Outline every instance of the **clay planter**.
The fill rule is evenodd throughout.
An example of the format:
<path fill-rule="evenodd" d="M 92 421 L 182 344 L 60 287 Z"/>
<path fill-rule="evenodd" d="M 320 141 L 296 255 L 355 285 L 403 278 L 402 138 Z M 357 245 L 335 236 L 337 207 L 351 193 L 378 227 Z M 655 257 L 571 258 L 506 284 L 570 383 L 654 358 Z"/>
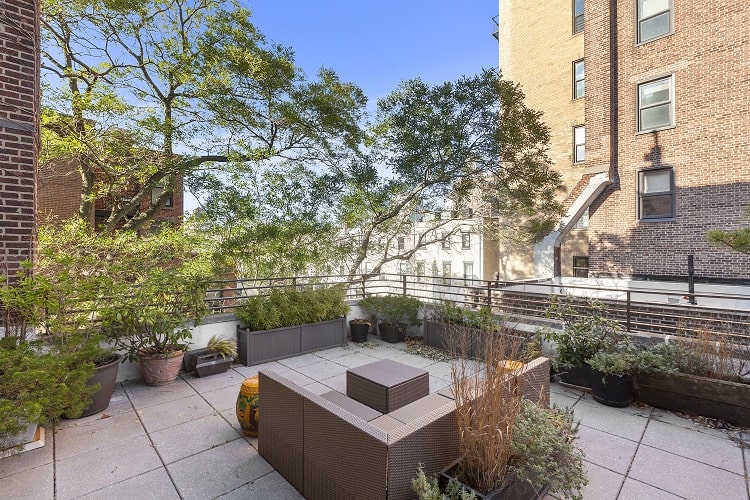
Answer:
<path fill-rule="evenodd" d="M 660 374 L 658 375 L 641 375 L 638 380 L 637 399 L 652 406 L 672 411 L 677 411 L 714 418 L 718 418 L 737 426 L 745 426 L 750 420 L 750 384 L 732 382 L 686 374 L 678 374 L 672 375 Z"/>
<path fill-rule="evenodd" d="M 91 403 L 88 407 L 81 415 L 81 417 L 89 416 L 104 411 L 109 405 L 111 397 L 115 387 L 118 369 L 119 365 L 122 360 L 122 355 L 113 355 L 113 360 L 101 366 L 97 366 L 94 375 L 85 383 L 89 386 L 99 384 L 100 386 L 99 390 L 93 394 Z"/>
<path fill-rule="evenodd" d="M 395 325 L 380 323 L 378 325 L 379 332 L 382 340 L 390 343 L 394 343 L 403 342 L 404 338 L 403 331 L 400 325 Z"/>
<path fill-rule="evenodd" d="M 349 321 L 350 329 L 350 334 L 352 342 L 363 342 L 367 341 L 369 330 L 372 325 L 368 322 L 359 322 L 356 320 Z"/>
<path fill-rule="evenodd" d="M 591 375 L 592 397 L 598 402 L 608 406 L 617 407 L 626 407 L 630 405 L 633 397 L 633 381 L 631 375 L 606 375 L 596 370 L 592 370 Z"/>
<path fill-rule="evenodd" d="M 541 499 L 545 497 L 550 489 L 548 485 L 538 491 L 534 488 L 532 484 L 525 480 L 514 479 L 508 484 L 504 486 L 483 494 L 458 480 L 455 475 L 458 465 L 458 459 L 440 472 L 438 478 L 441 489 L 444 492 L 449 481 L 453 479 L 459 482 L 466 491 L 473 493 L 478 500 L 530 500 Z"/>
<path fill-rule="evenodd" d="M 233 357 L 225 357 L 220 354 L 208 352 L 208 348 L 200 348 L 185 352 L 183 364 L 185 371 L 189 373 L 194 373 L 199 377 L 203 377 L 223 373 L 227 371 L 233 362 Z"/>
<path fill-rule="evenodd" d="M 148 357 L 139 357 L 141 372 L 144 381 L 147 385 L 156 386 L 161 386 L 169 384 L 175 381 L 178 375 L 183 359 L 184 355 L 183 351 L 176 351 L 163 354 L 158 354 Z"/>

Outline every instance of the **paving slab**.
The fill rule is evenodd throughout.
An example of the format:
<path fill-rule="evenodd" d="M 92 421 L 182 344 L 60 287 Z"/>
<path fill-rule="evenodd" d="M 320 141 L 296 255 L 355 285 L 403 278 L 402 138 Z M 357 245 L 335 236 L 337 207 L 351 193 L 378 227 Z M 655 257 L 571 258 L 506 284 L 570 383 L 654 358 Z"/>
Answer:
<path fill-rule="evenodd" d="M 346 394 L 346 377 L 345 373 L 343 373 L 338 375 L 321 380 L 321 383 L 333 390 Z"/>
<path fill-rule="evenodd" d="M 590 462 L 585 462 L 584 465 L 588 475 L 589 482 L 582 490 L 582 495 L 584 499 L 601 500 L 616 500 L 624 479 L 624 476 L 613 471 L 599 466 Z"/>
<path fill-rule="evenodd" d="M 216 410 L 207 403 L 204 398 L 197 394 L 188 397 L 153 406 L 147 407 L 137 412 L 145 429 L 149 432 L 155 432 L 176 425 L 210 415 L 216 413 Z"/>
<path fill-rule="evenodd" d="M 56 461 L 57 500 L 65 500 L 83 495 L 140 475 L 163 466 L 147 437 L 143 435 L 109 446 L 102 447 L 92 451 Z"/>
<path fill-rule="evenodd" d="M 51 462 L 37 467 L 23 470 L 14 474 L 0 478 L 0 498 L 17 500 L 27 500 L 50 499 L 54 498 L 54 466 Z"/>
<path fill-rule="evenodd" d="M 82 422 L 77 425 L 56 431 L 55 453 L 58 460 L 108 447 L 118 443 L 127 442 L 136 437 L 144 437 L 146 433 L 135 411 L 131 410 L 130 412 L 120 414 L 107 418 L 100 418 L 96 420 Z"/>
<path fill-rule="evenodd" d="M 291 486 L 279 473 L 274 471 L 244 485 L 231 492 L 219 497 L 222 500 L 298 500 L 305 498 Z"/>
<path fill-rule="evenodd" d="M 638 443 L 600 430 L 581 425 L 578 431 L 578 438 L 576 442 L 584 451 L 586 455 L 586 460 L 620 474 L 625 474 L 628 470 L 638 447 Z"/>
<path fill-rule="evenodd" d="M 335 359 L 358 351 L 357 347 L 353 345 L 352 347 L 345 347 L 341 346 L 315 352 L 316 355 L 325 360 L 335 360 Z"/>
<path fill-rule="evenodd" d="M 726 436 L 720 437 L 653 420 L 649 425 L 643 438 L 642 444 L 710 465 L 742 475 L 745 471 L 743 462 L 742 451 L 738 444 L 730 440 Z"/>
<path fill-rule="evenodd" d="M 134 408 L 139 409 L 160 404 L 189 396 L 196 392 L 183 380 L 179 378 L 174 382 L 164 386 L 153 387 L 145 384 L 141 381 L 129 381 L 123 383 L 124 388 Z"/>
<path fill-rule="evenodd" d="M 451 380 L 451 364 L 447 362 L 443 361 L 438 361 L 429 365 L 424 368 L 432 375 L 439 378 L 449 381 Z"/>
<path fill-rule="evenodd" d="M 450 381 L 431 375 L 429 377 L 429 392 L 434 393 L 439 391 L 451 385 Z"/>
<path fill-rule="evenodd" d="M 404 352 L 400 355 L 392 359 L 397 362 L 401 363 L 418 368 L 427 369 L 425 368 L 429 366 L 435 364 L 435 360 L 433 360 L 414 354 Z"/>
<path fill-rule="evenodd" d="M 205 377 L 199 377 L 191 375 L 183 375 L 182 378 L 186 382 L 197 392 L 205 392 L 235 385 L 239 387 L 246 377 L 233 370 L 229 370 L 223 374 L 218 374 Z"/>
<path fill-rule="evenodd" d="M 180 498 L 178 493 L 164 467 L 156 469 L 126 480 L 116 483 L 78 498 L 82 500 L 118 500 L 136 497 L 136 491 L 138 500 L 179 500 Z"/>
<path fill-rule="evenodd" d="M 579 400 L 573 407 L 575 419 L 580 420 L 582 425 L 593 428 L 621 437 L 634 441 L 639 441 L 645 430 L 648 422 L 647 414 L 643 415 L 624 411 L 595 402 L 584 400 Z"/>
<path fill-rule="evenodd" d="M 53 453 L 54 447 L 53 443 L 54 437 L 54 433 L 51 427 L 45 427 L 45 446 L 19 454 L 13 455 L 4 459 L 0 459 L 0 479 L 16 474 L 23 471 L 33 469 L 53 463 Z M 0 485 L 0 492 L 4 491 Z"/>
<path fill-rule="evenodd" d="M 231 386 L 203 393 L 201 395 L 213 408 L 220 412 L 227 409 L 235 407 L 237 398 L 240 390 L 240 385 L 236 386 Z"/>
<path fill-rule="evenodd" d="M 278 374 L 296 384 L 302 387 L 311 384 L 315 382 L 315 380 L 299 372 L 294 369 L 288 369 Z M 239 391 L 239 385 L 238 387 L 238 393 Z"/>
<path fill-rule="evenodd" d="M 629 474 L 631 478 L 682 497 L 696 500 L 717 499 L 741 499 L 747 497 L 747 490 L 744 476 L 695 461 L 684 457 L 643 445 L 639 448 Z"/>
<path fill-rule="evenodd" d="M 338 357 L 332 360 L 334 362 L 347 368 L 355 368 L 376 361 L 380 358 L 373 357 L 363 353 L 359 352 L 355 352 Z"/>
<path fill-rule="evenodd" d="M 289 368 L 283 365 L 276 361 L 272 361 L 268 362 L 250 366 L 237 365 L 233 366 L 232 370 L 238 373 L 245 378 L 249 377 L 256 376 L 260 370 L 270 370 L 278 372 Z"/>
<path fill-rule="evenodd" d="M 655 487 L 630 478 L 626 478 L 617 500 L 677 500 L 683 498 Z"/>
<path fill-rule="evenodd" d="M 309 365 L 303 366 L 298 368 L 297 371 L 313 379 L 317 380 L 326 379 L 338 375 L 346 373 L 347 368 L 344 366 L 329 360 L 322 360 L 322 361 Z"/>
<path fill-rule="evenodd" d="M 89 416 L 76 419 L 63 419 L 55 425 L 57 430 L 100 419 L 105 415 L 110 417 L 129 412 L 134 409 L 128 397 L 122 384 L 116 384 L 108 407 L 102 411 Z"/>
<path fill-rule="evenodd" d="M 240 438 L 239 434 L 221 415 L 213 414 L 204 417 L 167 428 L 150 434 L 151 439 L 161 459 L 165 464 L 169 464 L 217 446 Z"/>
<path fill-rule="evenodd" d="M 278 361 L 278 363 L 290 369 L 294 369 L 321 361 L 323 358 L 314 353 L 309 353 L 298 356 L 284 359 Z"/>
<path fill-rule="evenodd" d="M 319 382 L 313 382 L 313 383 L 303 386 L 303 388 L 315 394 L 320 395 L 331 390 L 331 387 L 325 385 Z"/>
<path fill-rule="evenodd" d="M 167 467 L 181 497 L 185 500 L 195 499 L 200 500 L 217 497 L 230 492 L 273 471 L 272 467 L 244 439 L 239 439 L 171 464 Z"/>

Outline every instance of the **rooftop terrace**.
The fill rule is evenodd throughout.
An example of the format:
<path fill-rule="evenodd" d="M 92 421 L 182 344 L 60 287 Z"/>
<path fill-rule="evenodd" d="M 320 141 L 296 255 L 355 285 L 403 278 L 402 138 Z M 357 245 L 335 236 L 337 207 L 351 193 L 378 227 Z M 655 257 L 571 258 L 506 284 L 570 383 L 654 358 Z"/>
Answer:
<path fill-rule="evenodd" d="M 118 385 L 108 410 L 90 417 L 60 422 L 54 429 L 47 429 L 45 447 L 0 460 L 0 498 L 26 499 L 117 498 L 199 499 L 222 498 L 292 499 L 301 497 L 257 452 L 257 439 L 243 438 L 234 414 L 234 405 L 242 380 L 262 369 L 274 370 L 313 392 L 344 391 L 346 369 L 386 358 L 429 370 L 431 393 L 449 385 L 450 364 L 407 353 L 405 344 L 388 344 L 371 335 L 372 343 L 348 345 L 251 367 L 235 365 L 227 373 L 199 379 L 186 374 L 169 386 L 150 387 L 133 380 Z M 572 406 L 580 422 L 579 443 L 586 453 L 586 465 L 590 482 L 583 493 L 585 499 L 632 499 L 707 498 L 750 499 L 750 431 L 714 429 L 656 408 L 636 406 L 620 409 L 603 406 L 593 401 L 589 395 L 552 383 L 552 404 Z"/>

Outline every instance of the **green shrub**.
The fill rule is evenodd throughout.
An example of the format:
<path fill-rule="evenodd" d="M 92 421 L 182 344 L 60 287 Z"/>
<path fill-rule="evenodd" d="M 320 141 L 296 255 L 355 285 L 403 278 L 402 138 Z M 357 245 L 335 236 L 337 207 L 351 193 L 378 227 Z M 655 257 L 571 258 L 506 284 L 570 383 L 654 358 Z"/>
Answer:
<path fill-rule="evenodd" d="M 373 295 L 361 300 L 359 305 L 362 310 L 379 322 L 385 324 L 395 326 L 399 323 L 405 323 L 411 325 L 420 325 L 419 310 L 421 306 L 421 302 L 416 298 L 405 295 L 391 295 L 375 296 Z"/>
<path fill-rule="evenodd" d="M 462 306 L 453 302 L 447 301 L 442 301 L 437 310 L 434 318 L 436 321 L 443 322 L 456 326 L 462 326 L 479 329 L 486 331 L 501 331 L 503 324 L 502 319 L 494 315 L 489 307 L 484 306 L 477 310 Z"/>
<path fill-rule="evenodd" d="M 345 316 L 348 312 L 349 308 L 345 301 L 345 291 L 340 285 L 316 290 L 311 288 L 300 291 L 294 288 L 276 288 L 271 290 L 269 294 L 246 298 L 235 310 L 236 317 L 247 327 L 253 331 L 259 331 L 331 320 Z"/>

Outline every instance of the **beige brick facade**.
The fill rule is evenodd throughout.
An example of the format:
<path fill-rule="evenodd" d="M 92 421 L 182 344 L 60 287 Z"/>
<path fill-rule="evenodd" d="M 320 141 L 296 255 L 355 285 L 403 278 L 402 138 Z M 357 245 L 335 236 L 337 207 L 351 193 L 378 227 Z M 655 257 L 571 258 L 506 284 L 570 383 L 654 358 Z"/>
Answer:
<path fill-rule="evenodd" d="M 13 279 L 21 261 L 33 257 L 36 222 L 36 192 L 35 181 L 38 143 L 39 69 L 37 6 L 34 0 L 3 0 L 0 4 L 0 264 L 3 276 L 7 270 L 9 279 Z"/>
<path fill-rule="evenodd" d="M 500 67 L 503 77 L 521 84 L 528 107 L 544 112 L 543 119 L 551 130 L 549 155 L 553 168 L 562 174 L 565 190 L 559 194 L 561 200 L 565 198 L 583 174 L 583 164 L 575 164 L 573 156 L 573 126 L 585 125 L 585 98 L 573 99 L 573 63 L 584 58 L 584 32 L 573 34 L 573 11 L 571 0 L 501 0 L 499 21 L 500 27 Z M 533 277 L 534 273 L 534 258 L 532 245 L 525 247 L 506 245 L 501 247 L 501 278 L 512 279 Z M 563 270 L 564 275 L 573 275 L 573 255 L 587 255 L 585 231 L 578 231 L 575 235 L 571 234 L 564 245 Z"/>
<path fill-rule="evenodd" d="M 591 275 L 682 280 L 687 273 L 687 254 L 695 255 L 696 280 L 750 280 L 750 258 L 709 244 L 705 236 L 709 229 L 735 229 L 750 224 L 745 211 L 750 202 L 750 3 L 746 0 L 704 1 L 674 0 L 671 11 L 673 28 L 667 35 L 639 44 L 637 40 L 637 0 L 585 0 L 585 36 L 571 34 L 572 1 L 500 0 L 501 67 L 505 76 L 522 83 L 530 106 L 544 111 L 546 120 L 553 131 L 552 156 L 556 168 L 567 171 L 564 177 L 569 190 L 584 173 L 609 172 L 613 184 L 591 206 L 588 236 Z M 664 76 L 673 78 L 674 123 L 659 131 L 638 132 L 638 85 Z M 663 167 L 673 172 L 674 216 L 647 222 L 639 214 L 639 171 Z M 572 166 L 562 139 L 578 121 L 586 124 L 586 162 Z M 572 75 L 554 64 L 567 59 L 567 64 L 585 55 L 586 99 L 571 102 Z M 572 250 L 572 232 L 562 245 L 563 276 Z M 570 156 L 573 144 L 568 139 L 567 152 Z M 576 52 L 579 39 L 583 52 Z M 579 114 L 585 106 L 585 119 Z"/>

